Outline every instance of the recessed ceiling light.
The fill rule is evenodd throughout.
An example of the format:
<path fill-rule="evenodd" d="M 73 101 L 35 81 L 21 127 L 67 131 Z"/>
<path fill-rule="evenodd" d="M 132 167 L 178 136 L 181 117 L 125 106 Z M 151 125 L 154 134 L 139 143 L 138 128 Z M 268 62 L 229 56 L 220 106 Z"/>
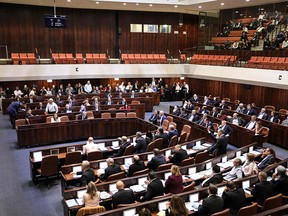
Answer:
<path fill-rule="evenodd" d="M 127 3 L 123 3 L 124 7 L 126 4 Z"/>
<path fill-rule="evenodd" d="M 235 11 L 236 14 L 240 12 L 239 11 Z"/>
<path fill-rule="evenodd" d="M 203 7 L 201 5 L 197 7 L 200 9 Z"/>
<path fill-rule="evenodd" d="M 136 3 L 136 6 L 139 6 L 139 3 Z"/>
<path fill-rule="evenodd" d="M 94 3 L 99 4 L 98 0 L 97 2 Z"/>
<path fill-rule="evenodd" d="M 225 3 L 221 3 L 221 6 L 225 5 L 223 4 Z"/>
<path fill-rule="evenodd" d="M 67 0 L 67 2 L 71 2 L 71 0 Z"/>
<path fill-rule="evenodd" d="M 151 7 L 154 5 L 150 4 L 148 5 Z"/>
<path fill-rule="evenodd" d="M 246 2 L 249 2 L 251 0 L 246 0 Z"/>
<path fill-rule="evenodd" d="M 173 7 L 178 8 L 178 6 L 176 5 Z"/>

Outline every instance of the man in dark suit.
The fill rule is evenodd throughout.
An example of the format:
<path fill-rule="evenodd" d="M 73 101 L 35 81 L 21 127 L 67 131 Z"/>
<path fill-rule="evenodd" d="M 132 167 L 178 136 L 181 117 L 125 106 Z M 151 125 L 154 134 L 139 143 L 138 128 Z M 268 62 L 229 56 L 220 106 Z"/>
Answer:
<path fill-rule="evenodd" d="M 217 107 L 213 107 L 211 112 L 210 115 L 211 116 L 216 118 L 217 117 L 219 112 L 217 111 Z"/>
<path fill-rule="evenodd" d="M 228 108 L 227 104 L 225 100 L 222 100 L 220 104 L 219 105 L 220 108 L 224 109 L 228 109 Z"/>
<path fill-rule="evenodd" d="M 164 131 L 162 127 L 159 127 L 157 130 L 157 131 L 154 137 L 154 140 L 161 138 L 163 139 L 163 141 L 162 148 L 167 148 L 169 144 L 169 137 L 167 133 L 164 133 Z"/>
<path fill-rule="evenodd" d="M 161 110 L 159 113 L 159 121 L 158 119 L 159 123 L 159 126 L 162 126 L 164 120 L 168 118 L 164 115 L 164 111 Z"/>
<path fill-rule="evenodd" d="M 246 124 L 245 128 L 250 129 L 248 130 L 253 130 L 255 128 L 256 124 L 256 119 L 257 119 L 256 115 L 252 115 L 251 118 L 251 120 Z"/>
<path fill-rule="evenodd" d="M 228 137 L 225 136 L 223 131 L 219 129 L 216 137 L 208 130 L 208 132 L 213 140 L 214 142 L 214 144 L 208 149 L 209 153 L 213 155 L 215 158 L 215 156 L 219 156 L 223 154 L 226 154 L 227 151 Z"/>
<path fill-rule="evenodd" d="M 274 163 L 275 161 L 275 152 L 274 150 L 270 148 L 265 148 L 263 152 L 261 158 L 262 159 L 258 164 L 258 169 L 261 170 L 265 169 L 268 166 Z"/>
<path fill-rule="evenodd" d="M 149 119 L 149 123 L 150 122 L 154 124 L 157 125 L 157 121 L 159 117 L 158 115 L 158 111 L 156 110 L 157 109 L 153 110 L 153 112 Z"/>
<path fill-rule="evenodd" d="M 122 171 L 119 165 L 118 164 L 114 164 L 114 159 L 112 158 L 108 158 L 106 161 L 108 166 L 105 170 L 105 173 L 104 174 L 99 176 L 99 178 L 102 182 L 103 181 L 107 180 L 110 175 L 118 173 Z"/>
<path fill-rule="evenodd" d="M 278 115 L 273 111 L 272 110 L 270 116 L 268 116 L 267 120 L 274 123 L 279 123 L 280 122 L 279 119 Z"/>
<path fill-rule="evenodd" d="M 208 176 L 204 176 L 204 178 L 206 178 L 202 183 L 201 185 L 204 187 L 208 187 L 211 184 L 218 184 L 223 182 L 223 177 L 221 173 L 220 167 L 217 165 L 213 165 L 212 170 L 213 172 L 211 176 L 210 177 Z"/>
<path fill-rule="evenodd" d="M 82 171 L 76 172 L 78 173 L 72 173 L 74 172 L 70 173 L 74 175 L 76 174 L 77 175 L 81 175 L 80 182 L 80 186 L 86 186 L 90 181 L 94 182 L 96 178 L 95 173 L 94 175 L 94 171 L 91 167 L 90 169 L 90 165 L 89 161 L 85 160 L 82 163 Z"/>
<path fill-rule="evenodd" d="M 191 114 L 186 117 L 189 121 L 194 122 L 196 122 L 198 120 L 198 116 L 197 115 L 196 110 L 192 110 Z"/>
<path fill-rule="evenodd" d="M 232 118 L 229 119 L 229 122 L 235 125 L 242 126 L 246 125 L 245 124 L 245 120 L 244 120 L 240 117 L 239 117 L 237 113 L 234 113 Z"/>
<path fill-rule="evenodd" d="M 119 149 L 118 152 L 113 154 L 113 157 L 118 157 L 123 156 L 124 153 L 126 148 L 131 144 L 128 140 L 127 142 L 127 138 L 126 136 L 122 136 L 121 139 L 122 144 L 121 144 Z"/>
<path fill-rule="evenodd" d="M 171 124 L 170 123 L 168 130 L 168 137 L 169 141 L 170 141 L 172 137 L 176 135 L 178 137 L 179 134 L 177 129 L 173 127 L 175 126 Z"/>
<path fill-rule="evenodd" d="M 250 104 L 249 105 L 248 103 L 247 108 L 244 113 L 244 114 L 252 116 L 255 115 L 257 116 L 257 112 L 252 108 Z"/>
<path fill-rule="evenodd" d="M 230 181 L 228 181 L 224 190 L 222 196 L 224 203 L 224 207 L 225 209 L 228 208 L 230 209 L 230 215 L 234 215 L 236 216 L 239 209 L 245 206 L 246 206 L 246 197 L 243 188 L 237 188 L 234 182 Z"/>
<path fill-rule="evenodd" d="M 209 194 L 207 198 L 203 199 L 202 203 L 203 204 L 199 206 L 198 211 L 198 215 L 201 216 L 209 216 L 215 213 L 223 210 L 224 204 L 222 197 L 217 196 L 217 192 L 218 188 L 215 185 L 211 184 L 209 185 L 208 192 Z"/>
<path fill-rule="evenodd" d="M 146 167 L 143 161 L 143 160 L 140 159 L 138 155 L 134 155 L 133 157 L 134 163 L 129 166 L 128 172 L 127 174 L 129 177 L 133 175 L 135 172 L 140 171 L 146 169 Z"/>
<path fill-rule="evenodd" d="M 288 177 L 286 173 L 286 168 L 280 165 L 280 166 L 277 167 L 277 173 L 273 173 L 272 177 L 272 181 L 271 182 L 273 186 L 273 190 L 275 195 L 281 193 L 285 196 L 288 196 Z M 276 181 L 276 177 L 278 178 Z"/>
<path fill-rule="evenodd" d="M 221 125 L 219 125 L 218 129 L 221 129 L 224 133 L 225 136 L 229 136 L 233 131 L 233 130 L 230 125 L 228 125 L 226 120 L 222 120 L 221 123 Z"/>
<path fill-rule="evenodd" d="M 170 156 L 169 157 L 170 162 L 171 162 L 176 165 L 180 166 L 182 161 L 183 161 L 183 160 L 188 158 L 188 154 L 186 150 L 182 149 L 180 145 L 176 145 L 172 151 L 172 155 Z"/>
<path fill-rule="evenodd" d="M 134 148 L 134 152 L 138 154 L 139 153 L 143 153 L 145 152 L 147 147 L 146 140 L 142 137 L 142 133 L 141 132 L 137 132 L 136 135 L 136 144 Z"/>
<path fill-rule="evenodd" d="M 268 119 L 268 115 L 267 115 L 265 107 L 264 109 L 263 107 L 257 117 L 259 119 L 267 120 Z"/>
<path fill-rule="evenodd" d="M 164 189 L 163 184 L 160 179 L 156 177 L 156 175 L 154 171 L 150 171 L 148 175 L 148 183 L 147 190 L 145 196 L 141 197 L 140 201 L 142 202 L 150 200 L 154 197 L 163 195 L 164 193 Z"/>
<path fill-rule="evenodd" d="M 253 200 L 257 202 L 258 204 L 263 205 L 264 201 L 268 198 L 272 196 L 273 196 L 273 185 L 269 182 L 267 180 L 267 173 L 265 172 L 259 172 L 258 177 L 258 178 L 260 182 L 255 184 L 255 186 L 253 190 L 252 188 L 251 195 L 253 195 Z"/>
<path fill-rule="evenodd" d="M 118 190 L 119 191 L 112 195 L 112 198 L 113 208 L 118 208 L 116 207 L 120 204 L 130 204 L 135 203 L 135 197 L 133 191 L 130 189 L 125 189 L 124 183 L 121 181 L 117 181 L 116 186 L 116 187 Z"/>
<path fill-rule="evenodd" d="M 159 166 L 166 163 L 166 161 L 165 156 L 161 153 L 160 153 L 159 149 L 155 148 L 154 150 L 153 148 L 154 157 L 148 162 L 147 167 L 152 170 L 156 171 L 158 167 Z"/>

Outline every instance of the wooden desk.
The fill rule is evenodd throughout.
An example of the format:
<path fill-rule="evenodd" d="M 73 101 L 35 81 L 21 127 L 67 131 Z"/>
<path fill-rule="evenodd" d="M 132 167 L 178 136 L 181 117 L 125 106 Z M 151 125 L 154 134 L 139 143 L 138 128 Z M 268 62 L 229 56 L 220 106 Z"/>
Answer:
<path fill-rule="evenodd" d="M 18 145 L 20 148 L 24 147 L 28 147 L 67 142 L 87 139 L 87 137 L 117 137 L 125 135 L 130 136 L 128 135 L 136 134 L 137 131 L 152 131 L 158 129 L 155 125 L 138 118 L 113 118 L 111 119 L 101 119 L 81 120 L 77 120 L 66 122 L 56 123 L 52 123 L 34 124 L 19 126 L 17 130 Z"/>

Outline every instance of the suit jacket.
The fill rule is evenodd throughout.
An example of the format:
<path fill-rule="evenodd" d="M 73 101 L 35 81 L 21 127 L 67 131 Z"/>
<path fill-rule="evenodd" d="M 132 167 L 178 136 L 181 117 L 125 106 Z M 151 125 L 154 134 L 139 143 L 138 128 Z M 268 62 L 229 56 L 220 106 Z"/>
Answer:
<path fill-rule="evenodd" d="M 210 116 L 217 118 L 216 117 L 218 116 L 218 112 L 217 111 L 215 112 L 211 111 Z"/>
<path fill-rule="evenodd" d="M 266 119 L 271 122 L 278 123 L 279 119 L 278 116 L 277 116 L 270 116 Z M 273 121 L 272 118 L 272 117 L 273 117 Z"/>
<path fill-rule="evenodd" d="M 214 156 L 218 156 L 226 153 L 227 151 L 228 137 L 227 137 L 224 135 L 223 135 L 217 139 L 212 133 L 209 133 L 214 142 L 214 144 L 210 147 L 209 147 L 208 151 L 214 155 Z"/>
<path fill-rule="evenodd" d="M 193 115 L 191 114 L 189 115 L 188 115 L 187 119 L 190 121 L 195 122 L 199 119 L 198 118 L 197 114 Z"/>
<path fill-rule="evenodd" d="M 154 140 L 158 139 L 159 138 L 163 138 L 163 141 L 162 148 L 167 148 L 169 144 L 169 138 L 168 134 L 163 132 L 162 134 L 158 134 L 154 136 Z"/>
<path fill-rule="evenodd" d="M 141 153 L 146 152 L 146 150 L 147 146 L 146 141 L 143 137 L 138 137 L 140 138 L 136 139 L 136 144 L 134 149 L 135 153 Z"/>
<path fill-rule="evenodd" d="M 111 166 L 108 166 L 105 170 L 105 171 L 104 175 L 103 175 L 99 177 L 103 182 L 103 180 L 107 180 L 107 179 L 110 175 L 118 173 L 122 171 L 119 165 L 115 164 Z"/>
<path fill-rule="evenodd" d="M 163 195 L 164 193 L 164 188 L 162 183 L 160 179 L 156 178 L 152 180 L 148 185 L 147 190 L 145 196 L 140 200 L 141 202 L 150 200 L 154 197 Z"/>
<path fill-rule="evenodd" d="M 218 184 L 223 182 L 223 177 L 221 173 L 215 173 L 214 175 L 209 178 L 208 178 L 202 182 L 202 186 L 204 187 L 208 187 L 210 184 L 210 183 L 214 184 Z"/>
<path fill-rule="evenodd" d="M 245 128 L 248 128 L 249 124 L 253 121 L 249 121 L 246 125 Z M 256 125 L 256 121 L 255 120 L 254 125 L 251 129 L 254 129 Z"/>
<path fill-rule="evenodd" d="M 251 116 L 254 115 L 258 116 L 257 115 L 257 112 L 253 109 L 252 108 L 248 110 L 247 108 L 244 113 Z"/>
<path fill-rule="evenodd" d="M 283 175 L 285 176 L 281 176 L 278 180 L 272 180 L 273 188 L 274 193 L 275 195 L 281 193 L 286 196 L 288 196 L 288 177 L 287 175 Z"/>
<path fill-rule="evenodd" d="M 168 118 L 164 115 L 162 117 L 161 115 L 159 122 L 160 126 L 162 126 L 163 121 Z"/>
<path fill-rule="evenodd" d="M 266 120 L 268 119 L 268 117 L 267 113 L 263 113 L 263 115 L 261 119 Z M 260 112 L 257 117 L 257 118 L 261 118 L 258 116 L 262 114 Z"/>
<path fill-rule="evenodd" d="M 222 129 L 225 135 L 230 135 L 233 131 L 232 127 L 229 125 L 227 123 L 223 129 L 222 125 L 219 126 L 218 129 Z"/>
<path fill-rule="evenodd" d="M 232 191 L 224 191 L 222 195 L 222 196 L 224 203 L 224 207 L 225 209 L 228 208 L 230 209 L 230 215 L 237 215 L 238 210 L 243 207 L 246 206 L 246 198 L 244 190 L 241 188 L 239 188 Z"/>
<path fill-rule="evenodd" d="M 146 169 L 146 167 L 143 161 L 139 161 L 135 163 L 130 165 L 128 171 L 127 175 L 130 176 L 134 175 L 132 174 L 138 171 L 140 171 Z"/>
<path fill-rule="evenodd" d="M 224 202 L 222 198 L 216 195 L 209 195 L 208 197 L 203 200 L 202 205 L 199 206 L 198 213 L 199 216 L 209 216 L 217 212 L 222 211 L 224 206 Z"/>
<path fill-rule="evenodd" d="M 166 160 L 164 155 L 162 154 L 160 154 L 155 156 L 151 159 L 152 160 L 148 162 L 147 167 L 155 171 L 157 170 L 158 166 L 159 166 L 166 163 Z"/>
<path fill-rule="evenodd" d="M 251 195 L 253 195 L 253 199 L 259 204 L 262 205 L 266 199 L 272 196 L 273 196 L 273 186 L 270 182 L 266 181 L 264 181 L 255 184 L 255 188 L 251 191 Z"/>
<path fill-rule="evenodd" d="M 131 144 L 130 142 L 126 142 L 121 145 L 120 146 L 120 147 L 117 153 L 113 154 L 113 157 L 118 157 L 123 156 L 124 153 L 126 148 Z"/>
<path fill-rule="evenodd" d="M 80 186 L 85 186 L 91 181 L 93 181 L 93 183 L 96 179 L 96 175 L 95 177 L 94 170 L 91 168 L 88 169 L 84 171 L 77 172 L 77 175 L 81 175 L 80 182 Z"/>
<path fill-rule="evenodd" d="M 268 155 L 259 162 L 258 167 L 259 170 L 263 170 L 265 168 L 269 165 L 274 163 L 275 161 L 275 157 L 272 155 Z"/>
<path fill-rule="evenodd" d="M 242 119 L 244 118 L 239 117 L 238 116 L 236 120 L 238 120 L 238 126 L 244 126 L 246 122 L 244 122 L 246 121 Z M 229 119 L 229 122 L 233 124 L 234 117 L 233 119 L 233 117 Z"/>
<path fill-rule="evenodd" d="M 178 137 L 179 134 L 177 129 L 172 130 L 174 131 L 169 131 L 168 133 L 168 137 L 169 141 L 170 141 L 172 137 L 176 135 Z"/>
<path fill-rule="evenodd" d="M 154 115 L 156 114 L 152 114 L 149 119 L 150 122 L 157 125 L 157 121 L 159 116 L 157 115 L 159 114 Z"/>
<path fill-rule="evenodd" d="M 173 156 L 170 156 L 169 158 L 172 163 L 176 165 L 180 166 L 182 161 L 187 158 L 188 158 L 188 154 L 186 150 L 182 149 L 178 149 L 180 150 L 174 152 Z"/>
<path fill-rule="evenodd" d="M 133 191 L 130 189 L 126 189 L 122 190 L 118 190 L 118 192 L 116 192 L 116 193 L 112 195 L 112 198 L 113 208 L 117 207 L 117 205 L 122 204 L 130 204 L 135 202 L 135 197 Z"/>
<path fill-rule="evenodd" d="M 172 175 L 171 174 L 168 178 L 165 183 L 165 193 L 169 193 L 176 194 L 181 193 L 183 189 L 183 181 L 181 173 L 179 176 Z"/>

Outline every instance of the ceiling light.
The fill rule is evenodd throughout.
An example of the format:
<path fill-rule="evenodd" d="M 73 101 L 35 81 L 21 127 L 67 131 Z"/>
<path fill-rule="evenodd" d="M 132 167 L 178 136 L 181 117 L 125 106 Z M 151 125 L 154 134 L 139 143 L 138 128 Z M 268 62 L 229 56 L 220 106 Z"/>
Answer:
<path fill-rule="evenodd" d="M 67 2 L 71 2 L 71 0 L 67 0 Z"/>
<path fill-rule="evenodd" d="M 99 4 L 98 0 L 97 2 L 94 3 Z"/>
<path fill-rule="evenodd" d="M 139 3 L 136 3 L 136 6 L 139 6 Z"/>
<path fill-rule="evenodd" d="M 151 7 L 154 5 L 150 4 L 148 5 Z"/>
<path fill-rule="evenodd" d="M 219 4 L 222 6 L 225 4 L 223 3 Z"/>
<path fill-rule="evenodd" d="M 249 2 L 251 0 L 246 0 L 246 2 Z"/>
<path fill-rule="evenodd" d="M 175 5 L 174 7 L 177 8 L 179 6 Z"/>
<path fill-rule="evenodd" d="M 203 7 L 201 5 L 197 7 L 200 9 Z"/>
<path fill-rule="evenodd" d="M 127 3 L 123 3 L 124 7 L 126 4 Z"/>
<path fill-rule="evenodd" d="M 239 11 L 235 11 L 236 14 L 240 12 Z"/>

